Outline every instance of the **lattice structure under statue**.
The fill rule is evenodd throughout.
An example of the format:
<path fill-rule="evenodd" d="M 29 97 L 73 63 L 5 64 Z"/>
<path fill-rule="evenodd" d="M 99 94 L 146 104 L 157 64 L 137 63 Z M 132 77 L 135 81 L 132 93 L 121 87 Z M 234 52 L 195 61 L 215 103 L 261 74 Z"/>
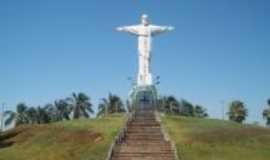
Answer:
<path fill-rule="evenodd" d="M 143 107 L 139 109 L 146 109 L 154 107 L 152 106 L 157 106 L 157 102 L 159 95 L 158 91 L 155 85 L 150 85 L 146 86 L 134 86 L 130 92 L 129 94 L 129 98 L 128 103 L 129 101 L 129 107 L 131 107 L 131 109 L 136 109 L 136 107 Z"/>

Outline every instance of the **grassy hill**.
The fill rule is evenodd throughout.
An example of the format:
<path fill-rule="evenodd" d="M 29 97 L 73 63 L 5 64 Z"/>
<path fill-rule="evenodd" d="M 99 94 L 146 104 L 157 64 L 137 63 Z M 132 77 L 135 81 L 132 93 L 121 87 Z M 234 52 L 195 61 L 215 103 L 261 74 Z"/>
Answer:
<path fill-rule="evenodd" d="M 0 160 L 104 160 L 107 154 L 108 149 L 119 129 L 123 124 L 124 120 L 124 116 L 119 115 L 101 119 L 84 119 L 57 123 L 45 125 L 31 125 L 21 126 L 15 129 L 5 133 L 0 136 Z M 190 118 L 171 116 L 163 116 L 163 122 L 169 133 L 176 144 L 179 156 L 183 160 L 269 160 L 270 154 L 270 129 L 249 125 L 242 125 L 231 122 L 218 120 Z"/>
<path fill-rule="evenodd" d="M 175 141 L 179 156 L 181 160 L 270 160 L 270 129 L 255 126 L 251 125 L 242 125 L 231 122 L 218 120 L 204 119 L 190 118 L 171 116 L 164 116 L 163 121 L 172 139 Z"/>
<path fill-rule="evenodd" d="M 51 124 L 47 125 L 36 125 L 22 126 L 1 135 L 0 152 L 0 160 L 103 160 L 106 158 L 107 152 L 118 130 L 123 124 L 124 120 L 124 116 L 117 115 L 112 117 L 100 119 L 84 119 Z"/>

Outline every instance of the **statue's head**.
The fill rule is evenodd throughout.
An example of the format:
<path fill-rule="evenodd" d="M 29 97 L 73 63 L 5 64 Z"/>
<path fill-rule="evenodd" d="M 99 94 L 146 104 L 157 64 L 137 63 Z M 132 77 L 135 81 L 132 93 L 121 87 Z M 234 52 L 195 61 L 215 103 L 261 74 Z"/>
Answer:
<path fill-rule="evenodd" d="M 141 18 L 141 22 L 144 26 L 148 26 L 150 22 L 149 21 L 148 15 L 144 14 L 143 14 Z"/>

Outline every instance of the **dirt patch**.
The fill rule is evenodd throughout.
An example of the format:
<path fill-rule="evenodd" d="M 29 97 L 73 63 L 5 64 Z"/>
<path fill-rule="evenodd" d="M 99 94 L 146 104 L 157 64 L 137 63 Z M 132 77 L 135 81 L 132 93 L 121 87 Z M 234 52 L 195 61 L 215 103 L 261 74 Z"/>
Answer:
<path fill-rule="evenodd" d="M 57 131 L 58 135 L 56 135 L 57 138 L 59 142 L 70 142 L 74 143 L 85 144 L 90 142 L 93 143 L 93 142 L 97 143 L 103 140 L 104 139 L 102 135 L 102 134 L 90 131 L 82 130 L 72 131 L 68 131 L 64 129 Z"/>

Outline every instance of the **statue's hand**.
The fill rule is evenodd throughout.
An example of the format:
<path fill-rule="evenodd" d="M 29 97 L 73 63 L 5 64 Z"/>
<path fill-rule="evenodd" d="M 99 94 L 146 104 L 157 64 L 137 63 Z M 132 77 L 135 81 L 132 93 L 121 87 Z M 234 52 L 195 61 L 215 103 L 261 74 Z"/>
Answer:
<path fill-rule="evenodd" d="M 175 28 L 171 26 L 169 26 L 168 29 L 169 31 L 173 31 Z"/>
<path fill-rule="evenodd" d="M 117 31 L 121 31 L 125 30 L 121 27 L 116 28 Z"/>

